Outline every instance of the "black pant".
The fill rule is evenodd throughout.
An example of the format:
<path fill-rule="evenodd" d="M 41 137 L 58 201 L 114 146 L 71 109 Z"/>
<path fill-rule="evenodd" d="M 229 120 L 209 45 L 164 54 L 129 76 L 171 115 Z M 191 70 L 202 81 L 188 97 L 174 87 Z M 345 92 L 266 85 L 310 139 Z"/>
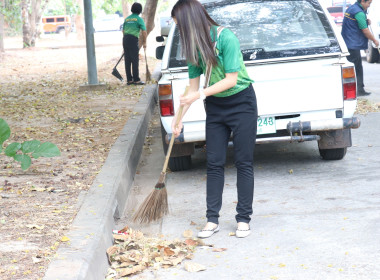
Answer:
<path fill-rule="evenodd" d="M 139 74 L 139 57 L 138 38 L 132 35 L 124 35 L 123 38 L 124 60 L 125 58 L 125 69 L 128 83 L 133 81 L 136 82 L 140 81 Z M 132 67 L 132 73 L 131 70 L 131 65 Z"/>
<path fill-rule="evenodd" d="M 349 50 L 350 55 L 347 57 L 348 61 L 352 62 L 355 66 L 355 70 L 357 81 L 357 87 L 358 91 L 363 91 L 364 89 L 363 71 L 362 60 L 360 50 L 356 50 L 350 49 Z"/>
<path fill-rule="evenodd" d="M 237 187 L 238 199 L 236 221 L 249 223 L 252 212 L 253 195 L 254 187 L 253 164 L 253 156 L 256 138 L 257 122 L 257 112 L 256 97 L 251 84 L 248 88 L 232 96 L 226 97 L 217 97 L 211 96 L 206 98 L 206 139 L 207 161 L 207 211 L 206 215 L 208 222 L 212 222 L 218 224 L 219 212 L 222 205 L 222 196 L 224 185 L 224 167 L 226 159 L 226 153 L 231 132 L 233 133 L 234 155 L 235 165 L 237 169 Z"/>

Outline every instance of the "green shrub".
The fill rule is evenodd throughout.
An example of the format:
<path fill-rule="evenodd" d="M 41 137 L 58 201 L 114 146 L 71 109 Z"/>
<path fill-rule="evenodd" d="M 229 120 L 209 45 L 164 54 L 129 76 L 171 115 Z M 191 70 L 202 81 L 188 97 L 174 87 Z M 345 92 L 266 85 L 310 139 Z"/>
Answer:
<path fill-rule="evenodd" d="M 11 143 L 6 147 L 4 151 L 5 155 L 14 158 L 14 160 L 21 163 L 21 168 L 26 171 L 30 166 L 32 162 L 31 158 L 36 159 L 40 157 L 51 157 L 60 156 L 60 152 L 57 146 L 50 142 L 46 142 L 42 143 L 37 140 L 32 140 L 30 141 L 25 141 L 21 143 L 15 142 Z M 6 121 L 0 118 L 0 154 L 3 150 L 3 143 L 10 137 L 11 131 Z"/>

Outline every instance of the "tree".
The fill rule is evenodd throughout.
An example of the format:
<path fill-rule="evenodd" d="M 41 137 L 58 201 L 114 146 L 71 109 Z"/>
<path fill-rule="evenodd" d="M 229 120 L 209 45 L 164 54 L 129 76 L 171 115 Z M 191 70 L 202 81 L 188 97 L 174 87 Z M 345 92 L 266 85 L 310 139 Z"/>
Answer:
<path fill-rule="evenodd" d="M 4 16 L 3 12 L 4 4 L 4 0 L 0 0 L 0 52 L 4 52 Z"/>
<path fill-rule="evenodd" d="M 84 16 L 84 5 L 83 0 L 77 0 L 77 12 L 75 16 L 75 24 L 77 35 L 77 39 L 81 40 L 85 39 L 85 35 Z"/>
<path fill-rule="evenodd" d="M 36 40 L 39 35 L 39 31 L 41 18 L 43 12 L 47 5 L 49 0 L 21 0 L 21 10 L 22 22 L 23 28 L 22 26 L 23 38 L 23 47 L 25 48 L 30 47 L 34 47 Z"/>
<path fill-rule="evenodd" d="M 125 18 L 130 15 L 131 11 L 130 13 L 130 5 L 128 1 L 126 0 L 122 0 L 122 5 L 123 17 Z"/>
<path fill-rule="evenodd" d="M 155 26 L 154 22 L 156 10 L 157 8 L 158 0 L 146 0 L 146 2 L 142 15 L 142 19 L 143 17 L 146 27 L 148 36 Z M 139 46 L 141 49 L 142 43 L 141 38 L 140 36 L 139 42 Z"/>

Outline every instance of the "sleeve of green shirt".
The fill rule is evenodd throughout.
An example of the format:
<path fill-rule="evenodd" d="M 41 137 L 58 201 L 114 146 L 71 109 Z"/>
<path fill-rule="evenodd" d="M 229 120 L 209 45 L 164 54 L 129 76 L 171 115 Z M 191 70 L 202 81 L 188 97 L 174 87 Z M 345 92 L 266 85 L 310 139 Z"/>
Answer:
<path fill-rule="evenodd" d="M 146 31 L 146 28 L 144 20 L 141 18 L 139 18 L 139 26 L 141 30 Z"/>
<path fill-rule="evenodd" d="M 203 75 L 203 71 L 201 67 L 199 66 L 194 65 L 190 63 L 188 63 L 188 69 L 189 79 L 193 79 L 199 77 L 202 73 Z"/>
<path fill-rule="evenodd" d="M 240 44 L 238 39 L 233 32 L 228 29 L 224 29 L 220 35 L 221 50 L 221 54 L 223 58 L 223 62 L 225 73 L 229 73 L 238 72 L 240 69 Z"/>
<path fill-rule="evenodd" d="M 359 28 L 359 29 L 363 30 L 362 29 L 368 28 L 366 16 L 364 13 L 365 12 L 360 12 L 355 15 L 355 19 L 357 20 Z"/>

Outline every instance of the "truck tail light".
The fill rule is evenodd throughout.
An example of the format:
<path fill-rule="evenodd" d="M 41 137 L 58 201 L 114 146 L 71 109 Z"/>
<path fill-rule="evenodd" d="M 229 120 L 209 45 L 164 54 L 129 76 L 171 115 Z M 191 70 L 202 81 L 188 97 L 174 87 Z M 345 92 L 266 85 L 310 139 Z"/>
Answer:
<path fill-rule="evenodd" d="M 343 90 L 344 100 L 349 100 L 356 99 L 356 79 L 355 70 L 353 66 L 349 66 L 351 67 L 343 67 L 342 70 Z"/>
<path fill-rule="evenodd" d="M 159 85 L 158 93 L 159 97 L 159 103 L 161 116 L 174 116 L 174 109 L 172 95 L 172 88 L 171 84 L 162 84 L 164 85 Z"/>

